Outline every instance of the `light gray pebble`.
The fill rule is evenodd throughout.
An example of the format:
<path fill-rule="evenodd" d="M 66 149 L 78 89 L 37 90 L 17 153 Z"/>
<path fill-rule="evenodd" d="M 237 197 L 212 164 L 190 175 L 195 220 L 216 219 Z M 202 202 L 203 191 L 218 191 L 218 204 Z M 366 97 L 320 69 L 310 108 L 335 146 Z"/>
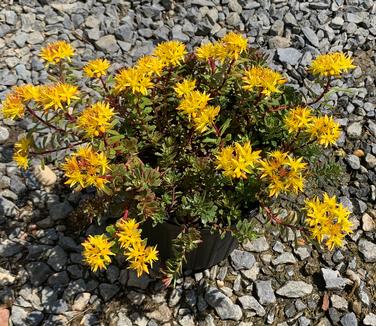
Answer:
<path fill-rule="evenodd" d="M 359 242 L 358 245 L 359 250 L 362 254 L 366 262 L 376 262 L 376 245 L 375 243 L 362 238 Z"/>
<path fill-rule="evenodd" d="M 9 138 L 9 132 L 7 128 L 0 126 L 0 144 L 2 144 L 6 142 Z"/>
<path fill-rule="evenodd" d="M 276 302 L 276 298 L 272 287 L 271 280 L 268 280 L 264 281 L 257 281 L 255 282 L 257 297 L 258 295 L 259 302 L 263 305 L 270 304 Z"/>
<path fill-rule="evenodd" d="M 260 253 L 261 252 L 267 251 L 269 248 L 269 244 L 265 237 L 263 236 L 251 241 L 247 241 L 243 246 L 247 251 Z"/>
<path fill-rule="evenodd" d="M 293 298 L 300 298 L 305 296 L 311 294 L 313 290 L 313 286 L 312 285 L 302 281 L 289 281 L 276 291 L 277 294 L 284 297 Z"/>
<path fill-rule="evenodd" d="M 359 157 L 355 155 L 351 154 L 346 157 L 346 160 L 348 164 L 349 164 L 351 168 L 355 170 L 359 170 L 361 167 L 361 165 Z"/>
<path fill-rule="evenodd" d="M 292 65 L 297 65 L 302 56 L 302 53 L 298 50 L 294 48 L 278 48 L 277 51 L 278 57 L 281 62 L 286 63 Z"/>
<path fill-rule="evenodd" d="M 352 283 L 349 279 L 341 277 L 339 271 L 335 271 L 327 268 L 321 268 L 322 275 L 325 282 L 325 285 L 326 289 L 331 290 L 341 290 L 347 285 Z"/>
<path fill-rule="evenodd" d="M 372 313 L 368 313 L 370 314 L 367 314 L 363 320 L 363 324 L 369 326 L 375 326 L 376 324 L 376 314 Z"/>
<path fill-rule="evenodd" d="M 350 124 L 347 129 L 347 134 L 350 138 L 355 139 L 359 139 L 362 135 L 362 123 L 360 122 L 354 122 Z"/>
<path fill-rule="evenodd" d="M 266 312 L 265 310 L 255 298 L 249 295 L 245 295 L 238 298 L 238 299 L 243 309 L 255 311 L 257 315 L 262 317 L 265 316 Z"/>
<path fill-rule="evenodd" d="M 357 326 L 358 324 L 358 322 L 356 316 L 352 311 L 351 313 L 347 313 L 342 317 L 340 321 L 342 326 Z"/>
<path fill-rule="evenodd" d="M 290 252 L 285 252 L 281 254 L 276 258 L 272 260 L 272 264 L 277 266 L 283 264 L 292 264 L 296 263 L 296 259 L 292 253 Z"/>
<path fill-rule="evenodd" d="M 311 28 L 307 27 L 303 27 L 302 30 L 303 33 L 307 39 L 313 46 L 318 48 L 319 46 L 319 40 L 316 34 Z"/>
<path fill-rule="evenodd" d="M 254 256 L 248 252 L 236 249 L 231 254 L 231 260 L 233 267 L 234 265 L 235 270 L 248 269 L 249 269 L 254 265 L 256 261 Z"/>
<path fill-rule="evenodd" d="M 101 50 L 107 53 L 111 53 L 112 54 L 118 51 L 119 49 L 119 47 L 114 36 L 112 35 L 107 35 L 102 37 L 95 42 L 96 46 Z"/>
<path fill-rule="evenodd" d="M 241 319 L 243 314 L 241 308 L 237 305 L 232 302 L 229 298 L 215 287 L 210 287 L 205 294 L 205 298 L 208 304 L 213 307 L 219 316 L 223 320 L 233 320 L 237 321 Z"/>

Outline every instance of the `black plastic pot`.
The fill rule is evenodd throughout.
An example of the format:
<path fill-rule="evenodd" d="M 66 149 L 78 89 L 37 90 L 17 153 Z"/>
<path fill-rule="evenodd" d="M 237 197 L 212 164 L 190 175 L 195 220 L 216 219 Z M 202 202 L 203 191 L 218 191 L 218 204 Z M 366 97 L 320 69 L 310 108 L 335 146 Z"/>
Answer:
<path fill-rule="evenodd" d="M 188 254 L 187 261 L 183 267 L 184 271 L 200 272 L 217 264 L 228 257 L 234 249 L 238 247 L 238 241 L 228 231 L 222 239 L 218 232 L 211 233 L 209 229 L 204 228 L 200 231 L 202 242 L 198 244 L 197 248 Z M 183 227 L 167 221 L 154 227 L 148 222 L 142 224 L 142 236 L 148 238 L 148 245 L 156 245 L 159 252 L 159 258 L 162 263 L 173 256 L 172 247 L 172 240 L 174 240 L 183 229 Z M 252 211 L 250 218 L 257 214 L 258 208 Z"/>
<path fill-rule="evenodd" d="M 208 229 L 203 229 L 200 231 L 202 241 L 197 248 L 188 254 L 187 261 L 183 267 L 183 271 L 188 271 L 196 272 L 204 270 L 213 266 L 229 256 L 234 249 L 239 245 L 237 241 L 228 231 L 222 239 L 218 232 L 211 233 Z M 148 245 L 157 245 L 161 262 L 164 262 L 173 255 L 172 248 L 172 242 L 184 228 L 166 221 L 165 223 L 159 224 L 153 227 L 151 223 L 145 223 L 141 226 L 143 230 L 142 235 L 148 239 Z"/>

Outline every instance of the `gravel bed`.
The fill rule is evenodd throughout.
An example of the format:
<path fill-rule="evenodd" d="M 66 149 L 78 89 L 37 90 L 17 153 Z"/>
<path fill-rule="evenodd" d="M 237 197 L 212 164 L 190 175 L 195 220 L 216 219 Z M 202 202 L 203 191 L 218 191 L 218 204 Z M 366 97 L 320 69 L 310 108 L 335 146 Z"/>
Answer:
<path fill-rule="evenodd" d="M 346 168 L 346 175 L 336 191 L 341 200 L 353 213 L 352 219 L 356 229 L 343 248 L 330 252 L 317 250 L 310 245 L 297 246 L 293 232 L 284 234 L 272 229 L 257 240 L 246 243 L 232 254 L 230 258 L 209 270 L 179 279 L 176 288 L 163 289 L 161 282 L 145 276 L 139 279 L 132 273 L 113 265 L 105 272 L 93 274 L 82 264 L 80 243 L 85 233 L 77 232 L 81 220 L 68 217 L 82 196 L 69 193 L 61 184 L 62 176 L 57 172 L 58 181 L 52 186 L 47 187 L 40 184 L 32 173 L 22 174 L 12 161 L 12 145 L 19 134 L 30 127 L 30 122 L 17 123 L 0 117 L 0 326 L 9 319 L 11 325 L 108 325 L 112 326 L 197 325 L 301 325 L 376 325 L 376 122 L 375 118 L 376 96 L 376 3 L 371 0 L 314 0 L 310 1 L 282 0 L 201 0 L 179 1 L 164 0 L 142 1 L 106 0 L 99 1 L 53 0 L 2 0 L 0 7 L 0 98 L 12 86 L 24 83 L 43 83 L 47 76 L 37 54 L 41 46 L 57 39 L 69 40 L 77 50 L 78 55 L 73 64 L 80 65 L 93 58 L 104 56 L 114 62 L 113 69 L 131 63 L 141 55 L 150 53 L 157 42 L 173 39 L 183 41 L 191 47 L 198 45 L 205 39 L 215 39 L 234 29 L 248 36 L 251 44 L 265 49 L 274 69 L 288 71 L 290 84 L 310 83 L 303 72 L 317 54 L 332 51 L 344 51 L 352 54 L 358 67 L 347 77 L 338 81 L 337 86 L 351 89 L 351 93 L 341 92 L 331 96 L 331 104 L 337 107 L 334 113 L 344 130 L 337 147 L 338 158 Z M 95 232 L 99 229 L 92 226 L 87 232 Z"/>

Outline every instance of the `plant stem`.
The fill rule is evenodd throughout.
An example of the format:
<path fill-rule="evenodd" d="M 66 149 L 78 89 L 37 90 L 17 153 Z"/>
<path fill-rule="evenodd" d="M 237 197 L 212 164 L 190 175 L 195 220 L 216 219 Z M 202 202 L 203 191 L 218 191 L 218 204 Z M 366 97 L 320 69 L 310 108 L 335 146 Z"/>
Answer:
<path fill-rule="evenodd" d="M 329 76 L 328 79 L 324 89 L 320 96 L 315 100 L 311 102 L 305 104 L 307 105 L 311 105 L 315 104 L 320 101 L 329 90 L 330 88 L 330 84 L 331 80 Z"/>
<path fill-rule="evenodd" d="M 42 123 L 50 128 L 60 132 L 66 132 L 65 130 L 60 128 L 53 125 L 49 122 L 44 120 L 35 113 L 31 108 L 27 107 L 26 106 L 27 111 L 35 118 Z"/>
<path fill-rule="evenodd" d="M 316 138 L 311 140 L 305 144 L 302 145 L 298 147 L 293 149 L 293 151 L 298 150 L 315 142 L 316 141 L 318 140 Z"/>
<path fill-rule="evenodd" d="M 217 137 L 220 138 L 221 136 L 221 132 L 219 128 L 217 127 L 215 123 L 213 123 L 213 127 L 215 131 Z"/>
<path fill-rule="evenodd" d="M 221 83 L 218 88 L 214 90 L 211 94 L 213 97 L 218 95 L 219 92 L 223 87 L 224 86 L 228 76 L 230 73 L 234 63 L 236 62 L 234 61 L 236 60 L 232 59 L 224 75 Z"/>
<path fill-rule="evenodd" d="M 62 60 L 60 60 L 58 65 L 59 69 L 59 78 L 61 83 L 65 83 L 65 79 L 63 71 L 63 67 Z"/>
<path fill-rule="evenodd" d="M 103 78 L 103 76 L 99 76 L 101 77 L 99 78 L 106 94 L 109 94 L 109 91 L 107 86 Z"/>
<path fill-rule="evenodd" d="M 43 155 L 48 154 L 59 151 L 73 148 L 74 147 L 85 143 L 88 141 L 82 141 L 74 144 L 70 144 L 64 147 L 59 148 L 55 149 L 48 150 L 40 152 L 32 152 L 31 150 L 30 154 L 35 155 Z"/>

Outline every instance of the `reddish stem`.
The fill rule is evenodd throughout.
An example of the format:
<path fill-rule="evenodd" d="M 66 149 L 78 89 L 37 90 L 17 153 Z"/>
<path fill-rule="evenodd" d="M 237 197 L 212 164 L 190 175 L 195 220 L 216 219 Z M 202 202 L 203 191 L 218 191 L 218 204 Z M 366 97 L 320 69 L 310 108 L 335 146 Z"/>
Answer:
<path fill-rule="evenodd" d="M 106 94 L 109 94 L 109 91 L 107 86 L 103 78 L 103 76 L 100 76 L 100 80 L 102 85 L 104 89 Z"/>
<path fill-rule="evenodd" d="M 73 148 L 73 147 L 86 143 L 86 141 L 82 141 L 74 144 L 70 144 L 64 147 L 59 148 L 45 151 L 39 152 L 32 152 L 31 150 L 30 154 L 35 155 L 43 155 L 59 151 Z"/>
<path fill-rule="evenodd" d="M 234 58 L 230 63 L 227 70 L 226 71 L 224 76 L 222 82 L 218 88 L 213 91 L 211 95 L 214 97 L 214 96 L 218 95 L 219 92 L 225 84 L 226 81 L 228 76 L 230 73 L 234 63 L 236 63 L 235 62 Z"/>
<path fill-rule="evenodd" d="M 31 115 L 42 123 L 50 128 L 60 132 L 66 132 L 65 130 L 60 128 L 53 125 L 47 121 L 44 120 L 36 114 L 33 110 L 28 107 L 26 107 L 27 110 Z"/>
<path fill-rule="evenodd" d="M 315 100 L 306 104 L 307 106 L 310 105 L 316 104 L 316 103 L 320 101 L 329 90 L 330 88 L 330 84 L 331 80 L 329 76 L 328 79 L 327 84 L 326 84 L 324 89 L 320 96 Z"/>

